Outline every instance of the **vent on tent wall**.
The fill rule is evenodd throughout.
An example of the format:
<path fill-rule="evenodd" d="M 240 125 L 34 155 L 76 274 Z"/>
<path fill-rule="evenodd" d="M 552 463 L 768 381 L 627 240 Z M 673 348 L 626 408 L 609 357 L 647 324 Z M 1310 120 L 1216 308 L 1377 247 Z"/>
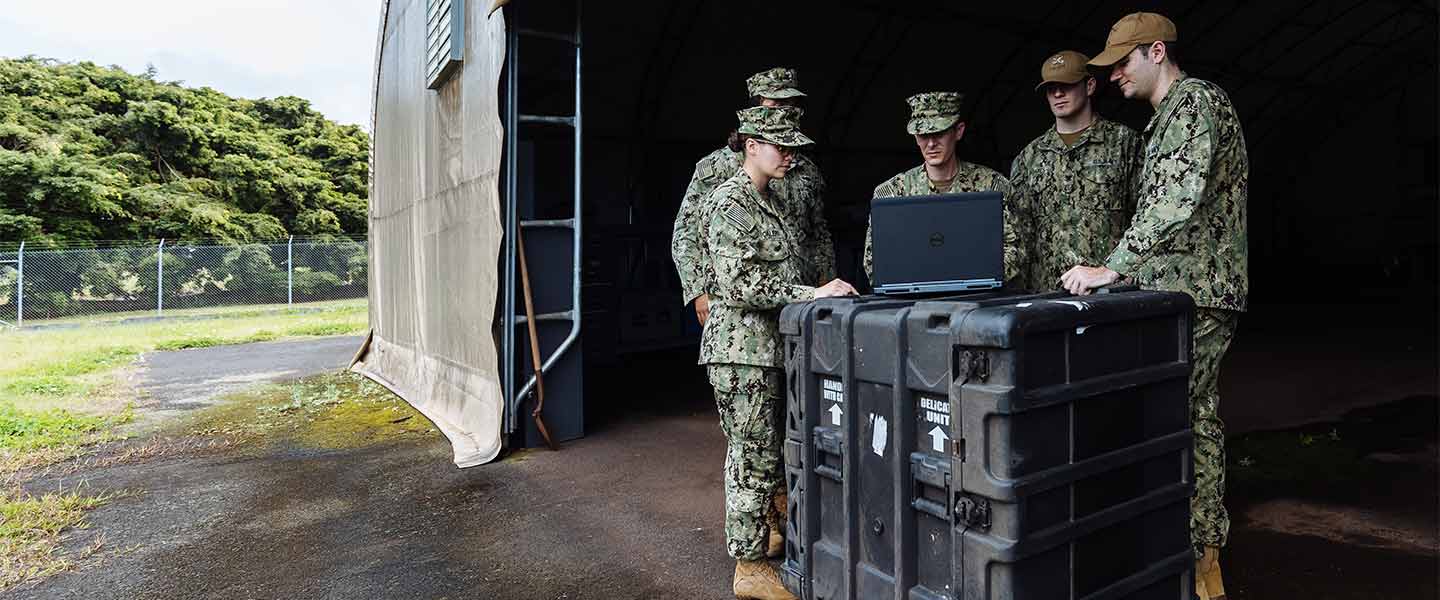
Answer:
<path fill-rule="evenodd" d="M 444 85 L 450 76 L 460 65 L 463 59 L 464 45 L 465 0 L 427 0 L 426 71 L 428 89 L 437 89 Z"/>

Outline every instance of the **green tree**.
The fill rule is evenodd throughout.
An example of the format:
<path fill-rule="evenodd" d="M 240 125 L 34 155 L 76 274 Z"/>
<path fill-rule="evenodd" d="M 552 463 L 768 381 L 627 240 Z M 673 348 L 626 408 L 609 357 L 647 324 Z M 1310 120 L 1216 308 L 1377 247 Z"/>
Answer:
<path fill-rule="evenodd" d="M 291 235 L 363 235 L 367 227 L 368 135 L 358 127 L 330 122 L 301 98 L 238 99 L 209 88 L 191 88 L 160 80 L 153 67 L 140 75 L 87 62 L 72 63 L 31 57 L 0 60 L 0 242 L 25 240 L 35 244 L 152 239 L 215 239 L 236 243 L 278 239 Z M 80 269 L 72 274 L 77 286 L 84 272 L 101 279 L 100 271 Z"/>

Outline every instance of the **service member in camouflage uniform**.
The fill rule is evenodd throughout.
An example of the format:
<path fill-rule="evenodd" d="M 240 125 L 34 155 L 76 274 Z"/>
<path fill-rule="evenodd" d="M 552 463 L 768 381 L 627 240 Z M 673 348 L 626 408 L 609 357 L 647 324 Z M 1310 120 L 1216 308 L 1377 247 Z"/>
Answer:
<path fill-rule="evenodd" d="M 1192 501 L 1192 542 L 1197 554 L 1196 593 L 1205 599 L 1225 597 L 1218 561 L 1219 550 L 1228 540 L 1229 518 L 1223 503 L 1225 468 L 1223 425 L 1218 415 L 1218 368 L 1234 334 L 1239 314 L 1247 308 L 1248 283 L 1246 209 L 1249 165 L 1245 141 L 1235 109 L 1225 92 L 1213 83 L 1187 76 L 1178 66 L 1171 48 L 1178 35 L 1172 21 L 1154 13 L 1135 13 L 1122 18 L 1110 31 L 1105 50 L 1089 63 L 1096 67 L 1111 67 L 1110 77 L 1127 98 L 1147 100 L 1156 111 L 1142 134 L 1145 144 L 1136 216 L 1131 227 L 1101 267 L 1076 266 L 1061 277 L 1066 289 L 1082 293 L 1126 276 L 1145 288 L 1185 292 L 1193 297 L 1197 306 L 1193 331 L 1193 371 L 1190 384 L 1196 494 Z"/>
<path fill-rule="evenodd" d="M 781 434 L 774 417 L 781 396 L 783 371 L 782 340 L 778 330 L 778 311 L 788 303 L 855 293 L 849 285 L 836 279 L 819 288 L 806 279 L 804 257 L 780 203 L 798 201 L 779 192 L 775 183 L 787 176 L 795 148 L 812 142 L 797 129 L 802 110 L 795 107 L 754 107 L 737 112 L 741 125 L 731 137 L 730 147 L 744 157 L 741 167 L 705 199 L 706 248 L 712 261 L 711 314 L 704 326 L 699 363 L 706 365 L 728 444 L 724 474 L 726 505 L 725 530 L 728 553 L 738 560 L 732 587 L 737 598 L 793 598 L 765 559 L 768 534 L 767 516 L 773 495 L 781 487 Z"/>
<path fill-rule="evenodd" d="M 716 186 L 735 175 L 741 168 L 743 154 L 726 146 L 713 151 L 698 162 L 677 213 L 672 236 L 672 255 L 681 283 L 683 304 L 693 303 L 698 321 L 703 327 L 710 313 L 711 261 L 705 246 L 704 200 Z M 832 236 L 824 215 L 823 199 L 825 183 L 815 163 L 801 152 L 792 153 L 792 163 L 786 177 L 774 181 L 774 188 L 788 200 L 777 204 L 795 237 L 794 241 L 801 254 L 803 280 L 814 286 L 835 278 L 835 260 Z M 754 74 L 745 82 L 753 104 L 760 106 L 795 106 L 806 95 L 799 89 L 796 72 L 792 69 L 778 67 Z M 773 501 L 771 536 L 766 553 L 774 557 L 783 551 L 783 538 L 779 526 L 787 503 L 783 488 Z"/>
<path fill-rule="evenodd" d="M 710 260 L 705 251 L 701 202 L 720 183 L 733 176 L 740 167 L 743 156 L 725 146 L 706 155 L 697 164 L 678 211 L 672 235 L 672 255 L 682 284 L 682 303 L 694 303 L 698 320 L 703 324 L 709 314 Z M 809 157 L 797 152 L 788 176 L 777 182 L 777 190 L 791 200 L 781 206 L 787 220 L 798 237 L 796 241 L 803 254 L 802 272 L 806 281 L 817 285 L 836 277 L 833 239 L 824 215 L 823 197 L 826 185 L 816 165 Z M 756 106 L 795 106 L 805 95 L 798 87 L 795 70 L 786 68 L 774 68 L 754 74 L 747 81 L 747 90 Z"/>
<path fill-rule="evenodd" d="M 923 159 L 922 165 L 896 175 L 875 188 L 873 198 L 992 191 L 1001 191 L 1005 198 L 1005 277 L 1008 282 L 1016 277 L 1025 261 L 1024 253 L 1016 235 L 1016 219 L 1020 213 L 1012 211 L 1010 183 L 1004 176 L 990 168 L 959 160 L 955 153 L 956 145 L 963 136 L 966 124 L 959 119 L 963 94 L 952 92 L 930 92 L 914 95 L 907 99 L 912 113 L 905 129 L 914 137 Z M 863 265 L 867 276 L 874 284 L 871 228 L 867 225 L 863 259 Z"/>
<path fill-rule="evenodd" d="M 1139 173 L 1139 137 L 1133 129 L 1100 117 L 1091 103 L 1097 84 L 1085 67 L 1089 57 L 1067 49 L 1044 60 L 1038 88 L 1055 118 L 1054 126 L 1028 144 L 1014 160 L 1009 180 L 1014 190 L 1015 204 L 1027 207 L 1017 234 L 1020 243 L 1027 244 L 1029 263 L 1022 268 L 1021 287 L 1033 290 L 1051 290 L 1059 288 L 1059 276 L 1075 264 L 1096 265 L 1115 247 L 1130 224 L 1135 208 L 1135 189 Z"/>

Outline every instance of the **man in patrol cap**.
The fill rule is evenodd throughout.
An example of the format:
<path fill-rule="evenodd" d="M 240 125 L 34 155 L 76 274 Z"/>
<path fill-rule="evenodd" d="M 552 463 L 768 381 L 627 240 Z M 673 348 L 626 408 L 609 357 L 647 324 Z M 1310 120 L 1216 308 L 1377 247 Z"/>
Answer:
<path fill-rule="evenodd" d="M 762 600 L 793 600 L 766 559 L 780 524 L 773 519 L 772 498 L 783 485 L 782 430 L 775 416 L 783 400 L 782 385 L 784 363 L 778 313 L 785 304 L 854 293 L 852 286 L 838 279 L 818 287 L 805 279 L 803 254 L 779 204 L 794 199 L 781 196 L 771 183 L 788 177 L 793 151 L 812 142 L 797 128 L 802 110 L 796 107 L 761 107 L 748 108 L 737 113 L 739 124 L 729 147 L 743 156 L 742 165 L 705 199 L 705 245 L 711 259 L 713 308 L 701 340 L 700 363 L 706 365 L 727 443 L 724 477 L 726 506 L 725 533 L 728 553 L 737 560 L 732 587 L 736 598 Z"/>
<path fill-rule="evenodd" d="M 672 235 L 672 255 L 682 287 L 682 303 L 693 303 L 698 322 L 704 326 L 710 314 L 711 291 L 714 282 L 711 258 L 705 245 L 708 209 L 705 200 L 718 185 L 734 176 L 741 168 L 743 153 L 722 146 L 701 159 L 696 166 L 677 213 Z M 835 278 L 835 260 L 832 236 L 824 215 L 823 199 L 825 183 L 815 163 L 802 152 L 791 153 L 791 164 L 785 177 L 771 182 L 780 198 L 774 204 L 784 219 L 797 249 L 802 279 L 811 285 L 820 285 Z M 777 67 L 757 73 L 747 79 L 747 90 L 754 105 L 767 107 L 796 106 L 805 95 L 799 88 L 795 69 Z M 783 489 L 775 495 L 769 517 L 770 522 L 767 555 L 774 557 L 783 552 L 783 531 L 780 525 L 787 507 L 786 495 Z"/>
<path fill-rule="evenodd" d="M 1028 144 L 1014 160 L 1009 180 L 1014 189 L 1014 203 L 1027 207 L 1019 242 L 1028 244 L 1029 262 L 1023 272 L 1022 287 L 1034 290 L 1058 289 L 1060 275 L 1075 264 L 1096 265 L 1109 254 L 1129 226 L 1135 209 L 1135 187 L 1139 172 L 1139 138 L 1134 130 L 1099 116 L 1092 102 L 1098 84 L 1085 67 L 1089 57 L 1075 51 L 1065 50 L 1046 58 L 1041 67 L 1041 82 L 1037 85 L 1054 117 L 1054 126 Z"/>
<path fill-rule="evenodd" d="M 710 266 L 703 245 L 703 199 L 720 183 L 734 175 L 741 165 L 740 154 L 722 146 L 698 161 L 677 213 L 672 236 L 672 254 L 681 282 L 683 303 L 693 303 L 698 320 L 703 325 L 709 314 Z M 834 279 L 835 267 L 833 239 L 824 215 L 823 199 L 825 183 L 815 163 L 803 153 L 796 152 L 793 159 L 794 164 L 785 178 L 775 183 L 780 193 L 790 200 L 779 203 L 799 245 L 806 253 L 802 258 L 806 280 L 818 284 Z M 754 74 L 746 82 L 749 95 L 755 106 L 796 106 L 806 95 L 799 89 L 795 70 L 777 67 Z"/>
<path fill-rule="evenodd" d="M 928 92 L 914 95 L 906 100 L 912 112 L 905 130 L 913 136 L 922 158 L 922 164 L 892 177 L 875 188 L 873 198 L 993 191 L 1001 192 L 1005 198 L 1004 239 L 1004 275 L 1007 282 L 1015 278 L 1024 262 L 1023 246 L 1018 243 L 1016 220 L 1020 213 L 1012 207 L 1010 181 L 993 169 L 959 160 L 956 154 L 956 145 L 963 137 L 966 125 L 960 117 L 963 95 L 956 92 Z M 867 227 L 862 266 L 874 284 L 871 228 Z"/>
<path fill-rule="evenodd" d="M 1246 210 L 1248 181 L 1248 156 L 1240 122 L 1228 96 L 1216 84 L 1188 76 L 1178 65 L 1174 51 L 1178 34 L 1174 23 L 1162 15 L 1141 12 L 1125 16 L 1111 28 L 1104 50 L 1088 64 L 1110 70 L 1109 79 L 1117 84 L 1126 98 L 1146 101 L 1156 110 L 1142 134 L 1144 155 L 1134 221 L 1102 266 L 1075 266 L 1061 277 L 1066 288 L 1080 294 L 1125 277 L 1146 288 L 1190 293 L 1197 306 L 1193 328 L 1191 395 L 1191 420 L 1195 437 L 1194 460 L 1197 492 L 1192 500 L 1192 544 L 1197 554 L 1196 591 L 1203 600 L 1226 596 L 1217 557 L 1228 536 L 1229 518 L 1223 503 L 1225 472 L 1223 425 L 1218 415 L 1218 368 L 1233 336 L 1239 314 L 1247 309 L 1248 285 Z"/>

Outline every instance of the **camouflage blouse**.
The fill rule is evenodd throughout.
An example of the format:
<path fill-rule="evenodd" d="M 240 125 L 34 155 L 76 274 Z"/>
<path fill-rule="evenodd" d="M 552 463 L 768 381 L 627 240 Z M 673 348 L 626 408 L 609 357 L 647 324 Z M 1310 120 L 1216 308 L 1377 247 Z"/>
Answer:
<path fill-rule="evenodd" d="M 771 185 L 769 199 L 762 198 L 743 170 L 719 185 L 705 202 L 706 249 L 712 260 L 711 312 L 703 330 L 699 364 L 737 364 L 783 368 L 782 341 L 778 328 L 779 311 L 785 304 L 814 299 L 814 287 L 803 279 L 801 253 L 786 222 L 770 200 L 784 200 Z"/>
<path fill-rule="evenodd" d="M 1245 311 L 1248 303 L 1248 251 L 1247 232 L 1248 156 L 1240 121 L 1227 95 L 1212 82 L 1182 76 L 1170 89 L 1144 131 L 1146 141 L 1134 222 L 1105 262 L 1107 267 L 1136 281 L 1141 287 L 1189 293 L 1200 307 Z"/>
<path fill-rule="evenodd" d="M 678 211 L 672 235 L 672 254 L 682 286 L 682 303 L 688 304 L 701 295 L 709 292 L 711 285 L 710 259 L 705 247 L 704 201 L 717 186 L 734 175 L 741 167 L 741 155 L 726 148 L 720 148 L 701 159 L 697 164 Z M 804 155 L 796 153 L 796 164 L 783 179 L 774 181 L 771 186 L 787 200 L 779 203 L 791 230 L 797 235 L 796 244 L 803 254 L 805 281 L 820 285 L 835 277 L 835 263 L 833 239 L 824 215 L 825 183 L 815 163 Z"/>
<path fill-rule="evenodd" d="M 1121 124 L 1098 118 L 1072 145 L 1065 144 L 1053 127 L 1026 146 L 1013 162 L 1009 180 L 1014 188 L 1014 204 L 1024 207 L 1018 234 L 1028 251 L 1029 260 L 1021 276 L 1022 287 L 1034 290 L 1058 290 L 1060 276 L 1074 265 L 1098 266 L 1112 251 L 1130 225 L 1135 211 L 1135 195 L 1140 173 L 1140 139 L 1135 131 Z"/>

